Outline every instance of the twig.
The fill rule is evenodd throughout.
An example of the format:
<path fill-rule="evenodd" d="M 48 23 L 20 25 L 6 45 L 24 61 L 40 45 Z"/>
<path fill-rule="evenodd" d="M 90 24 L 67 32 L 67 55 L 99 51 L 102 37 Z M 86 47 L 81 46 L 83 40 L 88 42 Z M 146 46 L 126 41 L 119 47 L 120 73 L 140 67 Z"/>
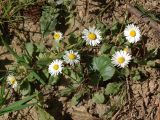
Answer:
<path fill-rule="evenodd" d="M 86 6 L 85 13 L 87 21 L 85 23 L 89 22 L 89 8 L 91 0 L 86 0 Z"/>
<path fill-rule="evenodd" d="M 111 119 L 112 120 L 116 120 L 117 117 L 120 113 L 122 109 L 122 106 L 114 115 Z"/>
<path fill-rule="evenodd" d="M 131 13 L 133 14 L 138 18 L 153 28 L 160 33 L 160 24 L 159 24 L 155 21 L 151 19 L 150 18 L 143 15 L 143 13 L 142 13 L 137 9 L 129 4 L 127 4 L 127 10 Z"/>
<path fill-rule="evenodd" d="M 101 17 L 102 15 L 106 10 L 106 8 L 107 10 L 109 6 L 114 2 L 115 2 L 115 0 L 111 0 L 111 2 L 110 0 L 106 7 L 102 9 L 98 15 L 99 16 Z"/>

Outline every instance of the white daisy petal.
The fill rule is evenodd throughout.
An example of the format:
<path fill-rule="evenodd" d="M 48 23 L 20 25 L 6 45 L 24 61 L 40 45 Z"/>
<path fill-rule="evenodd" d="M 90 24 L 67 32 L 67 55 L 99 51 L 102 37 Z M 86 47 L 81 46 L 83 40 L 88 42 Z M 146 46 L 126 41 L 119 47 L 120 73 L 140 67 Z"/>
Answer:
<path fill-rule="evenodd" d="M 72 50 L 68 51 L 65 51 L 65 55 L 63 57 L 65 62 L 71 65 L 75 65 L 75 64 L 79 63 L 80 59 L 80 54 L 79 56 L 78 52 L 75 52 Z"/>
<path fill-rule="evenodd" d="M 48 70 L 49 72 L 52 76 L 56 76 L 61 73 L 62 73 L 63 66 L 62 62 L 63 64 L 62 60 L 55 59 L 57 60 L 53 60 L 53 61 L 49 66 Z"/>
<path fill-rule="evenodd" d="M 124 35 L 126 38 L 130 43 L 135 43 L 139 41 L 140 41 L 141 33 L 139 29 L 139 27 L 138 27 L 133 24 L 129 24 L 125 29 L 124 31 Z"/>
<path fill-rule="evenodd" d="M 59 41 L 63 38 L 63 34 L 60 32 L 58 32 L 54 31 L 53 39 L 58 42 Z"/>
<path fill-rule="evenodd" d="M 95 27 L 89 27 L 88 31 L 87 29 L 84 29 L 82 33 L 83 34 L 82 37 L 86 42 L 86 44 L 88 44 L 92 46 L 95 46 L 99 44 L 102 40 L 102 38 L 100 34 L 101 34 L 101 31 L 96 29 Z"/>
<path fill-rule="evenodd" d="M 16 78 L 12 75 L 8 75 L 7 80 L 8 84 L 12 86 L 12 88 L 17 88 L 18 83 L 17 82 Z"/>
<path fill-rule="evenodd" d="M 122 51 L 117 51 L 112 57 L 112 65 L 113 63 L 115 67 L 116 66 L 123 68 L 128 65 L 131 59 L 131 55 L 125 51 L 120 50 Z"/>

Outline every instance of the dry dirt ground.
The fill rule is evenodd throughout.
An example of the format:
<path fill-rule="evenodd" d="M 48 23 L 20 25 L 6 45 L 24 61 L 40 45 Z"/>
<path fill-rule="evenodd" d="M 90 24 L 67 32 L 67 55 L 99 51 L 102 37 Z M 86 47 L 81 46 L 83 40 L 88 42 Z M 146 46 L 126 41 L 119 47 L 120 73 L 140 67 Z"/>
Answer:
<path fill-rule="evenodd" d="M 128 90 L 129 100 L 118 110 L 112 115 L 111 119 L 114 120 L 160 120 L 160 73 L 159 68 L 154 68 L 144 67 L 145 70 L 149 77 L 143 81 L 135 81 L 131 80 L 128 84 L 129 88 Z M 124 14 L 126 11 L 126 2 L 123 0 L 118 1 L 114 0 L 78 0 L 76 9 L 77 15 L 75 20 L 75 24 L 67 32 L 76 28 L 77 26 L 81 31 L 85 27 L 89 26 L 89 22 L 93 19 L 97 18 L 101 19 L 102 22 L 107 25 L 111 25 L 113 21 L 118 20 L 121 22 L 123 22 L 125 18 Z M 47 97 L 46 102 L 50 103 L 48 109 L 49 113 L 55 116 L 56 120 L 104 120 L 107 118 L 103 115 L 110 106 L 107 104 L 96 104 L 89 100 L 85 100 L 81 102 L 78 106 L 72 106 L 66 97 L 58 97 L 56 90 L 52 95 Z M 23 41 L 27 41 L 28 38 L 36 42 L 41 42 L 41 43 L 45 42 L 39 33 L 40 32 L 39 23 L 40 22 L 34 23 L 30 20 L 26 20 L 24 23 L 19 25 L 19 30 L 15 31 L 17 37 L 13 38 L 11 45 L 18 53 L 22 53 L 21 45 L 21 41 L 17 40 L 19 36 Z M 160 46 L 160 37 L 157 37 L 156 31 L 139 19 L 132 14 L 129 14 L 128 19 L 133 22 L 139 26 L 141 30 L 146 42 L 145 46 L 148 49 L 156 48 Z M 14 113 L 3 115 L 5 116 L 0 117 L 0 120 L 38 120 L 38 114 L 34 108 L 29 108 Z M 160 14 L 160 0 L 135 0 L 139 4 L 143 5 L 146 10 L 149 10 Z M 3 46 L 0 46 L 0 56 L 1 54 L 0 63 L 2 69 L 6 69 L 7 65 L 14 64 L 12 56 L 8 53 Z M 63 86 L 58 86 L 57 90 L 63 89 Z M 101 7 L 103 3 L 106 3 L 106 8 Z M 100 15 L 99 11 L 104 10 Z M 131 0 L 130 3 L 133 4 L 133 1 Z M 160 62 L 157 58 L 157 62 Z M 7 60 L 9 62 L 3 62 Z M 114 96 L 113 99 L 117 99 Z M 24 29 L 22 29 L 24 24 Z"/>

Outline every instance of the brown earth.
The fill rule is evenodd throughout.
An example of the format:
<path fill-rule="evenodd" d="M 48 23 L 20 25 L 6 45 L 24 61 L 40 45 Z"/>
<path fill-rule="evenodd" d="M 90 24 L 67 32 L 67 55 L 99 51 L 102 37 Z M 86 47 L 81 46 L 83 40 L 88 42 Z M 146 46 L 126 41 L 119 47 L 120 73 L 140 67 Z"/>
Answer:
<path fill-rule="evenodd" d="M 132 80 L 128 81 L 128 85 L 127 95 L 128 99 L 123 106 L 112 115 L 111 119 L 114 120 L 160 120 L 160 77 L 160 73 L 159 68 L 150 68 L 144 65 L 144 68 L 149 77 L 143 81 L 134 81 Z M 100 19 L 106 26 L 111 25 L 113 21 L 118 20 L 122 23 L 125 19 L 124 13 L 126 12 L 126 5 L 124 0 L 109 0 L 78 0 L 76 9 L 77 15 L 75 22 L 66 33 L 71 31 L 78 27 L 80 31 L 89 26 L 91 21 L 96 18 Z M 52 96 L 48 96 L 46 102 L 48 100 L 52 103 L 52 107 L 57 109 L 52 110 L 53 108 L 48 109 L 50 113 L 54 115 L 57 120 L 71 120 L 69 119 L 78 120 L 98 120 L 107 119 L 108 116 L 102 115 L 110 108 L 110 104 L 96 104 L 92 102 L 92 100 L 85 101 L 85 100 L 81 102 L 78 106 L 72 106 L 70 102 L 68 101 L 66 97 L 58 97 L 56 90 Z M 160 45 L 160 38 L 156 36 L 158 33 L 153 29 L 138 18 L 131 14 L 130 13 L 127 19 L 132 22 L 133 22 L 139 26 L 141 30 L 146 42 L 145 46 L 148 49 L 158 48 Z M 34 23 L 30 20 L 26 20 L 24 23 L 19 25 L 19 29 L 22 29 L 22 25 L 24 25 L 24 29 L 15 31 L 16 35 L 23 39 L 21 40 L 26 42 L 28 38 L 31 38 L 33 42 L 38 42 L 45 43 L 42 37 L 39 33 L 40 32 L 39 23 Z M 34 108 L 29 108 L 16 112 L 12 114 L 7 114 L 1 117 L 0 116 L 0 120 L 38 120 L 38 114 Z M 139 4 L 143 5 L 146 10 L 154 11 L 152 12 L 160 14 L 160 0 L 134 0 Z M 0 53 L 1 57 L 0 60 L 0 64 L 4 70 L 5 70 L 8 65 L 13 64 L 13 58 L 6 50 L 3 46 L 0 46 Z M 21 42 L 17 38 L 19 37 L 14 37 L 12 41 L 11 45 L 18 53 L 22 52 L 21 46 Z M 114 102 L 116 102 L 116 96 L 111 96 Z M 63 89 L 63 86 L 59 86 L 58 90 Z M 131 0 L 130 3 L 134 5 L 134 2 Z M 160 59 L 156 61 L 160 64 Z M 104 11 L 101 14 L 100 11 Z M 9 62 L 3 62 L 7 60 Z"/>

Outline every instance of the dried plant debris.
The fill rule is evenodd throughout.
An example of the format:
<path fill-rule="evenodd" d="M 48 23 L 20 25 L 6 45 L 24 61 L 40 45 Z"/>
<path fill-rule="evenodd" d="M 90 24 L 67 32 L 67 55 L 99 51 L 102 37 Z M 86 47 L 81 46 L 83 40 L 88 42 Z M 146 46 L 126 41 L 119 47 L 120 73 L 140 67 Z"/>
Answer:
<path fill-rule="evenodd" d="M 0 40 L 0 106 L 0 120 L 22 119 L 31 120 L 47 120 L 45 119 L 54 120 L 75 120 L 79 119 L 88 120 L 104 120 L 108 119 L 117 120 L 154 120 L 159 119 L 159 109 L 160 76 L 159 65 L 160 67 L 159 47 L 160 43 L 158 35 L 159 27 L 159 1 L 153 0 L 132 0 L 130 1 L 122 0 L 57 0 L 53 1 L 49 0 L 9 0 L 0 2 L 0 12 L 2 19 L 0 19 L 0 29 L 1 33 Z"/>

